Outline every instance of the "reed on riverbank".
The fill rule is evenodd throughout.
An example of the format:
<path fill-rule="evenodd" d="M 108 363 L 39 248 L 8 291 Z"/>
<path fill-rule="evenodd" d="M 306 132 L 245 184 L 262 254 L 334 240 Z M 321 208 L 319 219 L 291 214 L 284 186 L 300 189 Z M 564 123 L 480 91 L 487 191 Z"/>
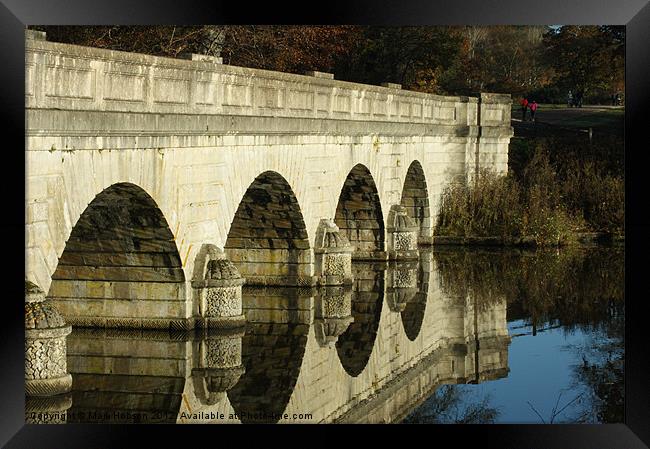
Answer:
<path fill-rule="evenodd" d="M 592 160 L 552 160 L 547 141 L 536 144 L 535 151 L 517 171 L 512 170 L 506 175 L 498 175 L 489 171 L 481 171 L 472 183 L 449 185 L 443 192 L 435 235 L 462 238 L 497 238 L 504 244 L 533 244 L 538 246 L 561 245 L 576 242 L 582 232 L 595 232 L 621 235 L 624 230 L 624 184 L 622 176 L 607 170 Z"/>

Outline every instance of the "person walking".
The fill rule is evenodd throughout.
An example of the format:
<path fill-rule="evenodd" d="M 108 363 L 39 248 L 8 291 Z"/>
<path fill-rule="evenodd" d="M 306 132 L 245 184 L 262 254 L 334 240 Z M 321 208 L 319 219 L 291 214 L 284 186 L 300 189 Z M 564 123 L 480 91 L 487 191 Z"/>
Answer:
<path fill-rule="evenodd" d="M 575 106 L 578 108 L 582 108 L 583 100 L 583 93 L 580 89 L 580 91 L 577 91 L 575 97 Z"/>
<path fill-rule="evenodd" d="M 528 101 L 524 96 L 520 101 L 522 113 L 522 121 L 526 121 L 526 113 L 528 106 Z"/>
<path fill-rule="evenodd" d="M 567 107 L 569 107 L 569 108 L 573 106 L 573 95 L 571 90 L 568 91 L 567 100 Z"/>
<path fill-rule="evenodd" d="M 534 99 L 530 104 L 529 107 L 531 111 L 531 121 L 535 122 L 536 124 L 535 119 L 536 111 L 538 107 L 538 105 Z"/>

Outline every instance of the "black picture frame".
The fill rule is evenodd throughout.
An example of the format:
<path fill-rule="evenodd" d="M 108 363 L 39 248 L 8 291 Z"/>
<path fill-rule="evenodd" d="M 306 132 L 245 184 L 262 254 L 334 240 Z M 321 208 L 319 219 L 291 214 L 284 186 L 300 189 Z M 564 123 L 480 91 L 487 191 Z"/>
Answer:
<path fill-rule="evenodd" d="M 482 447 L 545 448 L 619 448 L 632 449 L 650 446 L 650 404 L 647 338 L 644 334 L 645 260 L 649 250 L 650 220 L 645 218 L 646 172 L 650 157 L 641 135 L 650 122 L 650 5 L 647 0 L 585 0 L 581 1 L 553 0 L 532 2 L 519 0 L 492 1 L 480 0 L 384 2 L 379 1 L 310 3 L 301 8 L 269 2 L 252 5 L 191 0 L 104 1 L 96 0 L 0 0 L 0 39 L 2 51 L 0 78 L 4 136 L 1 155 L 4 163 L 2 197 L 6 210 L 0 224 L 5 243 L 11 250 L 4 255 L 5 297 L 2 306 L 0 384 L 0 443 L 9 447 L 97 447 L 128 446 L 136 434 L 149 446 L 180 439 L 186 444 L 226 443 L 241 444 L 241 440 L 224 439 L 223 426 L 205 426 L 25 425 L 24 420 L 24 334 L 21 290 L 24 265 L 24 245 L 17 236 L 25 232 L 24 223 L 24 155 L 19 148 L 24 145 L 24 25 L 115 24 L 265 23 L 413 25 L 520 24 L 595 24 L 626 25 L 626 107 L 625 118 L 626 222 L 626 315 L 625 424 L 585 425 L 506 425 L 418 427 L 419 436 L 436 441 L 463 441 L 470 437 L 477 438 Z M 367 430 L 380 437 L 393 427 L 378 426 Z M 15 138 L 10 145 L 8 135 Z M 277 427 L 273 431 L 288 432 Z M 197 431 L 211 435 L 196 435 Z"/>

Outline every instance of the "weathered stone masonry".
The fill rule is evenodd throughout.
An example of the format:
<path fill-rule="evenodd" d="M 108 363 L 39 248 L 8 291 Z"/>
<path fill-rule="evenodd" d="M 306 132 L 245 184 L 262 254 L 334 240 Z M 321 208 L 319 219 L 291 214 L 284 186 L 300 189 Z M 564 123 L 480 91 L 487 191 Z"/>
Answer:
<path fill-rule="evenodd" d="M 439 96 L 321 78 L 228 66 L 199 58 L 179 60 L 47 42 L 42 34 L 27 31 L 26 48 L 26 278 L 44 290 L 72 325 L 149 328 L 189 328 L 204 322 L 199 300 L 203 295 L 195 277 L 194 265 L 204 244 L 222 250 L 248 284 L 308 286 L 332 281 L 345 256 L 334 256 L 323 265 L 315 238 L 322 219 L 332 220 L 352 248 L 351 259 L 387 258 L 396 241 L 405 242 L 404 238 L 390 234 L 388 220 L 391 207 L 401 204 L 416 229 L 409 242 L 429 243 L 442 189 L 449 183 L 467 181 L 482 166 L 505 172 L 510 135 L 510 98 L 488 93 L 476 98 Z"/>

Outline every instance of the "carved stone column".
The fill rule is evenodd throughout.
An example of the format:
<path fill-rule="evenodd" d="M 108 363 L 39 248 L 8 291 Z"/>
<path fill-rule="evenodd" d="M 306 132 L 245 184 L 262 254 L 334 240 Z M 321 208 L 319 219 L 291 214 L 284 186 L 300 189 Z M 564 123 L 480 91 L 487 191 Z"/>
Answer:
<path fill-rule="evenodd" d="M 72 397 L 70 393 L 65 393 L 54 396 L 46 397 L 33 397 L 27 396 L 25 404 L 25 422 L 28 424 L 65 424 L 67 421 L 67 410 L 72 406 Z"/>
<path fill-rule="evenodd" d="M 26 403 L 26 421 L 32 423 L 66 423 L 66 411 L 71 405 L 71 398 L 68 394 L 72 386 L 72 377 L 67 371 L 66 352 L 66 336 L 71 333 L 71 326 L 66 324 L 63 318 L 51 302 L 45 298 L 45 293 L 35 284 L 25 280 L 25 381 Z"/>
<path fill-rule="evenodd" d="M 199 254 L 195 263 L 195 273 L 192 285 L 198 298 L 198 327 L 227 329 L 245 326 L 245 318 L 242 311 L 242 287 L 245 281 L 233 263 L 226 259 L 223 251 L 211 245 L 204 245 Z"/>
<path fill-rule="evenodd" d="M 418 293 L 418 269 L 419 265 L 417 261 L 409 261 L 407 262 L 393 262 L 389 265 L 388 272 L 388 276 L 386 293 L 389 309 L 393 312 L 401 312 L 405 309 L 406 305 Z"/>
<path fill-rule="evenodd" d="M 66 357 L 66 336 L 71 333 L 71 326 L 66 324 L 63 318 L 50 301 L 45 299 L 45 294 L 39 287 L 26 280 L 25 297 L 25 332 L 26 336 L 25 359 L 25 370 L 26 392 L 27 396 L 51 396 L 70 391 L 72 383 L 71 375 L 67 372 Z"/>
<path fill-rule="evenodd" d="M 418 259 L 418 251 L 417 247 L 419 228 L 415 222 L 409 217 L 406 208 L 400 205 L 393 205 L 390 210 L 388 216 L 388 224 L 387 228 L 388 236 L 388 258 L 392 260 L 399 259 Z"/>
<path fill-rule="evenodd" d="M 332 347 L 337 341 L 339 336 L 345 332 L 349 326 L 354 320 L 352 314 L 352 305 L 351 288 L 340 287 L 325 287 L 321 289 L 321 294 L 316 297 L 314 326 L 316 339 L 321 347 Z"/>
<path fill-rule="evenodd" d="M 321 219 L 317 230 L 315 246 L 314 252 L 315 256 L 315 272 L 318 278 L 319 285 L 343 285 L 352 283 L 351 260 L 353 249 L 348 240 L 340 231 L 332 219 Z"/>
<path fill-rule="evenodd" d="M 192 373 L 195 395 L 200 402 L 205 405 L 214 405 L 225 397 L 227 391 L 235 386 L 245 371 L 242 362 L 242 338 L 244 334 L 244 328 L 237 330 L 228 331 L 222 330 L 207 329 L 198 343 L 198 367 L 193 369 Z"/>

